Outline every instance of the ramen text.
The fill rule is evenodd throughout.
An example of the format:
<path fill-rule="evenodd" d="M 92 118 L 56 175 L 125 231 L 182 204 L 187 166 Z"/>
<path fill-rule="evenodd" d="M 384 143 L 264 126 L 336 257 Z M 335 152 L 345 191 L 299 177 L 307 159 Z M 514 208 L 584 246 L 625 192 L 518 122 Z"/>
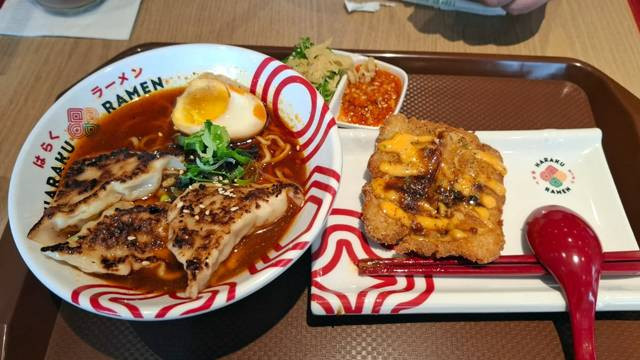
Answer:
<path fill-rule="evenodd" d="M 135 85 L 129 89 L 124 89 L 124 93 L 116 94 L 114 101 L 108 100 L 101 103 L 103 109 L 108 113 L 110 113 L 126 103 L 144 95 L 150 94 L 152 92 L 164 88 L 163 78 L 159 77 L 156 79 L 150 79 L 147 81 L 143 81 Z"/>

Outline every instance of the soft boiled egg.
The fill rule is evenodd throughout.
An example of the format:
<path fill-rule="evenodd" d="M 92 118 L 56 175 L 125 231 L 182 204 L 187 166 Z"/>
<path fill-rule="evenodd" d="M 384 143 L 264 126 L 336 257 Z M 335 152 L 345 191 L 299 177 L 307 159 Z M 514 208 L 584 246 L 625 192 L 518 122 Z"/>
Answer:
<path fill-rule="evenodd" d="M 202 129 L 206 120 L 210 120 L 215 124 L 225 127 L 232 141 L 247 139 L 260 133 L 266 124 L 266 110 L 264 104 L 254 95 L 247 90 L 229 80 L 210 73 L 203 73 L 189 83 L 182 95 L 177 98 L 176 105 L 171 116 L 175 128 L 183 133 L 192 134 Z"/>

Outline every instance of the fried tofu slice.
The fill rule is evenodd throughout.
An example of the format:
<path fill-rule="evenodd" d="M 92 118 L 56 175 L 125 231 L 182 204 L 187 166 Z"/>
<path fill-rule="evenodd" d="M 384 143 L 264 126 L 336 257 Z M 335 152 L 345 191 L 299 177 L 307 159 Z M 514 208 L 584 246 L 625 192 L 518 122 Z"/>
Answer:
<path fill-rule="evenodd" d="M 497 258 L 504 246 L 504 235 L 502 229 L 502 210 L 505 199 L 503 181 L 506 171 L 500 153 L 486 144 L 482 144 L 474 134 L 445 124 L 410 118 L 398 114 L 388 118 L 381 128 L 376 143 L 376 148 L 368 163 L 368 169 L 372 179 L 363 186 L 363 220 L 367 236 L 377 242 L 391 246 L 399 253 L 414 253 L 424 256 L 444 257 L 449 256 L 460 256 L 478 263 L 488 263 Z"/>
<path fill-rule="evenodd" d="M 131 201 L 152 195 L 160 186 L 164 169 L 184 169 L 183 165 L 179 158 L 173 155 L 157 152 L 141 152 L 123 148 L 114 151 L 96 156 L 83 158 L 75 161 L 64 175 L 51 206 L 45 209 L 43 216 L 32 228 L 28 234 L 29 238 L 43 245 L 51 245 L 64 241 L 65 237 L 62 230 L 75 229 L 76 231 L 91 219 L 99 216 L 102 211 L 121 200 Z"/>
<path fill-rule="evenodd" d="M 185 292 L 187 296 L 194 297 L 207 286 L 212 274 L 229 255 L 234 247 L 243 237 L 272 224 L 286 214 L 289 206 L 301 207 L 303 200 L 302 190 L 296 185 L 289 183 L 255 184 L 244 186 L 236 186 L 202 183 L 193 185 L 176 199 L 169 210 L 170 238 L 168 246 L 178 260 L 185 268 L 188 278 L 188 284 Z"/>
<path fill-rule="evenodd" d="M 58 260 L 66 262 L 78 268 L 84 272 L 120 275 L 126 275 L 143 267 L 151 266 L 168 261 L 171 256 L 165 245 L 168 239 L 167 211 L 168 204 L 161 203 L 149 205 L 135 205 L 130 202 L 119 202 L 103 212 L 99 219 L 86 223 L 78 233 L 70 237 L 64 242 L 49 246 L 42 247 L 41 251 L 46 255 Z"/>

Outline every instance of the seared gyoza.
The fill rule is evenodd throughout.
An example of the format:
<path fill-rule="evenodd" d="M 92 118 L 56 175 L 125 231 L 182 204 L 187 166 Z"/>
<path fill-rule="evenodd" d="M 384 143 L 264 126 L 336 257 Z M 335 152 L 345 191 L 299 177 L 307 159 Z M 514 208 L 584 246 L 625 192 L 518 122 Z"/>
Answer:
<path fill-rule="evenodd" d="M 166 244 L 168 237 L 167 210 L 169 205 L 161 203 L 146 205 L 135 205 L 130 202 L 119 202 L 103 212 L 99 219 L 86 223 L 78 233 L 70 237 L 64 242 L 41 248 L 42 252 L 55 259 L 64 261 L 76 267 L 85 272 L 94 273 L 104 273 L 120 275 L 126 275 L 145 266 L 150 266 L 166 260 L 169 254 L 166 248 Z"/>
<path fill-rule="evenodd" d="M 199 291 L 205 288 L 212 274 L 222 261 L 228 257 L 232 249 L 244 236 L 273 223 L 285 214 L 290 204 L 301 205 L 303 200 L 302 192 L 297 185 L 289 183 L 272 183 L 272 184 L 241 186 L 225 186 L 218 184 L 195 184 L 174 201 L 168 214 L 170 230 L 169 248 L 183 265 L 188 275 L 187 296 L 195 297 Z"/>
<path fill-rule="evenodd" d="M 45 209 L 43 216 L 31 229 L 28 236 L 43 245 L 51 245 L 64 241 L 65 237 L 61 230 L 68 229 L 78 229 L 91 219 L 101 214 L 103 210 L 122 200 L 134 200 L 149 196 L 156 192 L 162 180 L 164 169 L 181 169 L 185 167 L 176 156 L 155 152 L 141 152 L 123 148 L 109 153 L 81 159 L 74 162 L 64 176 L 51 206 Z"/>

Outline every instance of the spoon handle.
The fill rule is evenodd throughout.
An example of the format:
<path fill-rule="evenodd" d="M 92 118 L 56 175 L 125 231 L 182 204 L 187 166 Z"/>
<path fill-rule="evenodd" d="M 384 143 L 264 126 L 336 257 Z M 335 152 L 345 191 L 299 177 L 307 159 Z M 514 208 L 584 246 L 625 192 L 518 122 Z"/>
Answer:
<path fill-rule="evenodd" d="M 570 313 L 573 338 L 574 358 L 577 360 L 596 360 L 595 350 L 594 329 L 595 305 L 595 299 L 588 299 L 593 294 L 588 294 L 586 299 L 578 299 L 575 295 L 573 298 L 577 300 L 573 304 L 569 304 Z"/>

